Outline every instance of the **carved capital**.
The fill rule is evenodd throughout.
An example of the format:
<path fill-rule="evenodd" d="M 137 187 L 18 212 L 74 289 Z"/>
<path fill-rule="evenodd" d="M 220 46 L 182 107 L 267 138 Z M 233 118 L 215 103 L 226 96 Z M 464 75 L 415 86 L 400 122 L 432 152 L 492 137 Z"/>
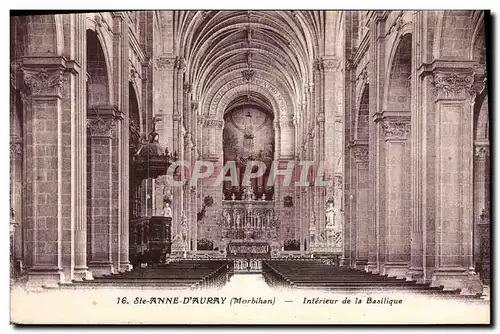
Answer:
<path fill-rule="evenodd" d="M 102 119 L 104 118 L 93 118 L 91 119 L 87 119 L 87 126 L 90 132 L 90 136 L 93 137 L 112 137 L 112 131 L 116 124 L 114 119 L 110 118 Z"/>
<path fill-rule="evenodd" d="M 198 102 L 196 101 L 191 101 L 191 108 L 193 112 L 197 111 L 198 107 Z"/>
<path fill-rule="evenodd" d="M 184 58 L 182 57 L 176 57 L 175 62 L 175 68 L 181 71 L 183 71 L 184 70 L 186 66 L 186 62 Z"/>
<path fill-rule="evenodd" d="M 360 71 L 360 72 L 356 79 L 356 81 L 367 81 L 369 77 L 368 70 L 366 66 Z"/>
<path fill-rule="evenodd" d="M 313 66 L 314 70 L 320 71 L 324 69 L 323 64 L 323 60 L 319 58 L 314 61 Z"/>
<path fill-rule="evenodd" d="M 324 57 L 322 60 L 322 69 L 324 69 L 326 71 L 336 71 L 340 70 L 341 64 L 341 60 L 336 57 Z"/>
<path fill-rule="evenodd" d="M 204 121 L 204 127 L 213 128 L 219 129 L 219 130 L 223 129 L 224 125 L 224 121 L 222 120 L 210 119 Z"/>
<path fill-rule="evenodd" d="M 446 98 L 453 99 L 468 98 L 473 92 L 472 90 L 474 82 L 474 73 L 465 73 L 449 72 L 435 71 L 433 74 L 433 82 L 436 92 L 437 98 Z"/>
<path fill-rule="evenodd" d="M 21 142 L 19 142 L 11 141 L 10 146 L 10 155 L 12 159 L 21 158 L 23 154 L 23 147 Z"/>
<path fill-rule="evenodd" d="M 140 78 L 140 76 L 137 70 L 133 67 L 131 69 L 130 67 L 130 72 L 129 81 L 135 81 L 136 78 Z"/>
<path fill-rule="evenodd" d="M 403 140 L 407 139 L 410 129 L 411 125 L 409 120 L 405 119 L 394 119 L 392 120 L 384 120 L 380 123 L 383 129 L 387 140 Z"/>
<path fill-rule="evenodd" d="M 182 116 L 179 112 L 175 111 L 172 116 L 173 117 L 173 121 L 177 121 L 175 122 L 181 121 L 182 117 Z"/>
<path fill-rule="evenodd" d="M 368 163 L 368 146 L 366 145 L 361 145 L 359 146 L 354 146 L 350 149 L 352 150 L 355 161 L 359 163 Z"/>
<path fill-rule="evenodd" d="M 338 189 L 342 189 L 343 183 L 342 176 L 340 175 L 335 175 L 335 187 Z"/>
<path fill-rule="evenodd" d="M 48 69 L 30 69 L 24 68 L 23 70 L 24 84 L 29 88 L 32 95 L 37 96 L 41 95 L 44 96 L 59 96 L 62 94 L 64 79 L 64 70 L 61 68 L 46 70 Z"/>
<path fill-rule="evenodd" d="M 174 57 L 159 57 L 158 59 L 157 57 L 155 64 L 155 68 L 160 71 L 167 70 L 172 70 L 175 66 L 176 62 L 176 58 Z"/>
<path fill-rule="evenodd" d="M 324 113 L 319 113 L 316 118 L 316 121 L 319 123 L 324 123 L 325 121 L 325 117 Z"/>
<path fill-rule="evenodd" d="M 279 123 L 281 127 L 294 127 L 294 119 L 293 115 L 284 115 L 280 117 L 280 121 Z"/>
<path fill-rule="evenodd" d="M 484 158 L 489 155 L 489 147 L 487 146 L 475 146 L 475 156 L 479 158 Z"/>

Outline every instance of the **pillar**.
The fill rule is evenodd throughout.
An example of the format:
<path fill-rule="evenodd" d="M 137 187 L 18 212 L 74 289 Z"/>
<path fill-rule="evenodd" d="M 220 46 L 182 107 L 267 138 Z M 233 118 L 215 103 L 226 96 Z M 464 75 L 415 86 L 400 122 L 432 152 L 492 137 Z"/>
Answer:
<path fill-rule="evenodd" d="M 27 286 L 52 285 L 66 280 L 63 270 L 63 238 L 70 247 L 73 240 L 71 235 L 72 209 L 71 177 L 74 160 L 71 155 L 71 134 L 72 120 L 69 115 L 64 115 L 62 102 L 66 61 L 63 57 L 24 57 L 22 68 L 26 91 L 23 115 L 25 130 L 24 150 L 26 159 L 25 164 L 25 179 L 26 183 L 25 198 L 26 202 L 24 220 L 25 232 L 25 257 L 28 275 Z"/>
<path fill-rule="evenodd" d="M 88 218 L 90 231 L 90 252 L 89 267 L 95 276 L 104 275 L 114 273 L 119 269 L 113 261 L 113 237 L 115 225 L 114 218 L 114 208 L 117 203 L 113 203 L 113 193 L 117 191 L 116 187 L 118 176 L 113 167 L 118 162 L 113 163 L 114 148 L 113 141 L 117 138 L 116 125 L 116 118 L 121 116 L 114 109 L 98 109 L 90 113 L 87 121 L 89 141 L 88 154 L 90 171 L 87 176 L 89 180 Z"/>
<path fill-rule="evenodd" d="M 410 126 L 409 119 L 403 116 L 395 118 L 386 118 L 380 123 L 385 134 L 385 195 L 386 201 L 385 205 L 386 235 L 386 255 L 383 273 L 390 276 L 405 277 L 408 270 L 410 257 L 410 248 L 411 218 L 408 204 L 410 197 L 409 185 L 408 180 L 410 176 L 409 161 L 408 156 L 409 144 L 407 140 L 410 130 Z"/>
<path fill-rule="evenodd" d="M 365 144 L 356 144 L 352 149 L 354 160 L 352 164 L 352 188 L 353 200 L 351 220 L 355 222 L 354 241 L 356 246 L 354 255 L 355 262 L 354 264 L 357 269 L 364 269 L 368 262 L 368 252 L 369 218 L 368 177 L 368 146 Z"/>
<path fill-rule="evenodd" d="M 435 142 L 434 153 L 436 157 L 435 181 L 436 203 L 435 221 L 436 227 L 436 243 L 435 266 L 432 276 L 432 286 L 444 285 L 448 289 L 460 288 L 463 294 L 473 294 L 482 292 L 482 286 L 478 275 L 474 271 L 472 254 L 473 216 L 473 147 L 473 103 L 475 95 L 471 95 L 473 91 L 474 73 L 472 68 L 455 66 L 454 68 L 433 68 L 433 76 L 435 99 Z"/>

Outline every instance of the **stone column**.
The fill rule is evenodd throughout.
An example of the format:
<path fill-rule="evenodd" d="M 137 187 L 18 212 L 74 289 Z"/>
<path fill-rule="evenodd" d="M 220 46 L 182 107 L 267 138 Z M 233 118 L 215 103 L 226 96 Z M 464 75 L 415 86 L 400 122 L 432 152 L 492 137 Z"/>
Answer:
<path fill-rule="evenodd" d="M 411 218 L 408 205 L 410 198 L 409 183 L 408 181 L 410 174 L 408 154 L 409 144 L 407 140 L 410 130 L 410 125 L 409 118 L 401 116 L 397 118 L 384 118 L 381 125 L 385 133 L 385 195 L 386 201 L 385 205 L 386 219 L 386 256 L 383 273 L 390 276 L 405 277 L 409 267 L 410 253 Z"/>
<path fill-rule="evenodd" d="M 26 182 L 24 223 L 25 229 L 25 258 L 28 269 L 28 286 L 35 286 L 55 284 L 65 280 L 62 263 L 63 259 L 63 229 L 67 229 L 64 223 L 71 221 L 71 190 L 66 186 L 71 184 L 71 155 L 67 155 L 67 146 L 71 146 L 71 119 L 66 119 L 62 112 L 63 77 L 66 66 L 66 60 L 62 57 L 25 57 L 23 61 L 23 75 L 26 88 L 26 96 L 23 102 L 24 109 L 23 116 L 25 131 L 24 145 L 25 155 L 25 178 Z"/>
<path fill-rule="evenodd" d="M 75 280 L 86 279 L 92 279 L 92 273 L 88 270 L 87 259 L 87 169 L 86 161 L 87 159 L 87 104 L 86 94 L 87 68 L 85 62 L 80 69 L 76 62 L 71 62 L 73 74 L 77 74 L 74 80 L 75 107 L 71 111 L 75 118 L 75 130 L 73 146 L 75 150 L 75 159 L 76 179 L 74 192 L 76 197 L 73 205 L 75 210 L 75 223 L 74 232 L 75 236 L 74 257 L 75 262 L 73 275 Z M 75 57 L 77 61 L 86 57 L 86 41 L 85 18 L 81 13 L 75 16 L 75 33 L 76 53 Z"/>
<path fill-rule="evenodd" d="M 113 220 L 113 191 L 116 190 L 113 184 L 113 140 L 116 136 L 115 121 L 114 116 L 107 113 L 104 117 L 102 112 L 96 111 L 94 115 L 90 115 L 87 123 L 89 131 L 89 138 L 88 157 L 90 160 L 90 169 L 87 176 L 89 179 L 89 189 L 90 197 L 88 203 L 88 215 L 90 231 L 90 252 L 89 267 L 95 276 L 104 275 L 115 273 L 118 268 L 113 267 L 112 257 L 113 245 L 112 246 Z"/>
<path fill-rule="evenodd" d="M 436 163 L 435 179 L 436 187 L 436 210 L 435 214 L 436 230 L 436 265 L 432 278 L 432 286 L 443 285 L 449 289 L 460 288 L 463 294 L 472 294 L 482 292 L 482 286 L 478 275 L 474 272 L 472 255 L 473 213 L 473 153 L 473 103 L 475 95 L 472 95 L 474 79 L 473 69 L 467 67 L 461 68 L 457 67 L 451 68 L 433 68 L 433 80 L 435 88 L 435 133 L 436 143 L 435 147 Z"/>
<path fill-rule="evenodd" d="M 13 259 L 16 265 L 23 261 L 23 210 L 22 208 L 23 204 L 22 197 L 24 192 L 22 191 L 23 183 L 23 141 L 21 137 L 17 136 L 11 136 L 10 141 L 10 158 L 11 200 L 11 204 L 10 208 L 11 212 L 11 220 L 14 236 L 14 244 L 11 250 L 13 253 Z"/>
<path fill-rule="evenodd" d="M 214 171 L 211 177 L 203 180 L 203 197 L 201 201 L 203 205 L 205 199 L 209 196 L 212 198 L 214 203 L 212 207 L 207 207 L 205 216 L 203 220 L 203 237 L 214 241 L 214 245 L 216 240 L 212 239 L 216 236 L 216 229 L 220 228 L 215 223 L 216 219 L 220 213 L 222 206 L 222 183 L 218 184 L 215 182 L 223 166 L 222 132 L 224 127 L 224 121 L 216 119 L 206 119 L 203 124 L 204 130 L 203 138 L 206 139 L 207 147 L 203 147 L 203 160 L 213 163 Z"/>
<path fill-rule="evenodd" d="M 354 240 L 356 247 L 353 256 L 355 260 L 355 267 L 358 269 L 364 269 L 368 261 L 368 252 L 369 218 L 369 213 L 368 209 L 369 204 L 368 191 L 368 145 L 364 144 L 356 144 L 352 149 L 354 160 L 352 167 L 353 176 L 352 180 L 353 206 L 352 210 L 353 214 L 351 220 L 355 222 L 355 231 L 352 231 L 355 236 Z"/>

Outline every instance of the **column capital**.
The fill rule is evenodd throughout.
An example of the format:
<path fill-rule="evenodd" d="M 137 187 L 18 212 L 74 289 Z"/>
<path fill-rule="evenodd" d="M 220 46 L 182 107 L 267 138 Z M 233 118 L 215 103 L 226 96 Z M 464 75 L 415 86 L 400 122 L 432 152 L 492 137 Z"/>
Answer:
<path fill-rule="evenodd" d="M 30 92 L 33 97 L 44 97 L 51 98 L 56 97 L 61 98 L 64 84 L 64 73 L 66 69 L 66 59 L 63 57 L 28 57 L 23 58 L 22 65 L 23 80 L 26 87 Z"/>
<path fill-rule="evenodd" d="M 181 57 L 176 57 L 175 60 L 175 68 L 180 71 L 183 71 L 185 69 L 186 65 L 186 63 L 185 58 Z"/>
<path fill-rule="evenodd" d="M 351 148 L 354 158 L 357 163 L 368 163 L 368 153 L 369 153 L 368 149 L 368 145 L 354 145 L 356 146 L 352 146 Z"/>
<path fill-rule="evenodd" d="M 165 56 L 163 57 L 159 57 L 155 60 L 154 64 L 156 70 L 161 71 L 169 70 L 173 70 L 176 64 L 176 57 L 174 56 Z"/>
<path fill-rule="evenodd" d="M 489 146 L 483 145 L 485 146 L 481 145 L 483 146 L 475 146 L 475 153 L 474 151 L 475 156 L 480 158 L 484 158 L 489 155 Z"/>
<path fill-rule="evenodd" d="M 334 56 L 324 56 L 322 59 L 322 67 L 326 72 L 335 71 L 339 71 L 341 67 L 341 62 L 339 58 Z"/>
<path fill-rule="evenodd" d="M 437 70 L 433 72 L 433 83 L 435 88 L 437 99 L 459 99 L 468 98 L 472 91 L 473 86 L 474 82 L 474 72 L 463 72 L 449 71 Z"/>
<path fill-rule="evenodd" d="M 111 118 L 103 118 L 97 117 L 93 118 L 87 119 L 87 126 L 90 132 L 90 137 L 107 137 L 112 138 L 112 131 L 115 126 L 115 120 Z"/>
<path fill-rule="evenodd" d="M 198 107 L 198 101 L 193 100 L 192 102 L 191 100 L 191 108 L 193 112 L 197 111 Z"/>
<path fill-rule="evenodd" d="M 381 121 L 381 125 L 386 137 L 386 140 L 406 140 L 410 131 L 411 127 L 410 120 L 406 118 L 397 118 L 395 119 L 385 119 Z"/>
<path fill-rule="evenodd" d="M 10 147 L 10 153 L 11 159 L 21 158 L 23 154 L 23 146 L 22 141 L 16 141 L 12 139 L 11 138 Z"/>
<path fill-rule="evenodd" d="M 295 123 L 295 117 L 292 115 L 282 115 L 279 120 L 279 125 L 282 127 L 290 127 L 290 128 L 294 127 Z"/>
<path fill-rule="evenodd" d="M 182 120 L 182 116 L 178 111 L 174 111 L 173 115 L 172 116 L 174 122 L 180 122 Z"/>
<path fill-rule="evenodd" d="M 188 82 L 185 82 L 183 86 L 184 90 L 184 93 L 188 94 L 191 93 L 192 89 L 192 84 Z"/>

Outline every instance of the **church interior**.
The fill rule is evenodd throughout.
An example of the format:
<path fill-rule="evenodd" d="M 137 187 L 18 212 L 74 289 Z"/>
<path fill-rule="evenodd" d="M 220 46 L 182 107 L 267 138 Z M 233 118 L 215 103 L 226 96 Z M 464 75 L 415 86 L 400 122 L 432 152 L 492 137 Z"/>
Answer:
<path fill-rule="evenodd" d="M 476 11 L 149 11 L 16 15 L 10 17 L 10 199 L 11 282 L 27 287 L 130 286 L 149 284 L 166 287 L 205 288 L 224 286 L 233 275 L 249 273 L 262 274 L 268 286 L 335 289 L 402 289 L 419 292 L 477 296 L 490 286 L 490 153 L 487 66 L 488 12 Z"/>

